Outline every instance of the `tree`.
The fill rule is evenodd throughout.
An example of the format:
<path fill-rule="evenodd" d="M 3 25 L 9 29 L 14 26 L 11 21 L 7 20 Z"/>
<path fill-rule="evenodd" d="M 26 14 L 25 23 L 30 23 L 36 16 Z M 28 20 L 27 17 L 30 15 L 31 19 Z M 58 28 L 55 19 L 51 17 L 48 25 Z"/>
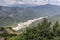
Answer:
<path fill-rule="evenodd" d="M 23 33 L 23 37 L 25 37 L 25 40 L 49 40 L 53 39 L 53 35 L 52 37 L 53 33 L 51 31 L 50 33 L 50 28 L 51 22 L 49 21 L 45 18 L 44 19 L 41 23 L 39 23 L 37 27 L 33 27 L 27 28 L 25 33 Z"/>
<path fill-rule="evenodd" d="M 33 27 L 26 28 L 25 32 L 24 32 L 21 34 L 17 36 L 13 36 L 9 37 L 11 36 L 7 37 L 7 40 L 60 40 L 60 25 L 57 21 L 54 25 L 52 25 L 50 20 L 49 22 L 45 17 L 44 20 L 40 23 L 37 24 L 37 26 Z"/>

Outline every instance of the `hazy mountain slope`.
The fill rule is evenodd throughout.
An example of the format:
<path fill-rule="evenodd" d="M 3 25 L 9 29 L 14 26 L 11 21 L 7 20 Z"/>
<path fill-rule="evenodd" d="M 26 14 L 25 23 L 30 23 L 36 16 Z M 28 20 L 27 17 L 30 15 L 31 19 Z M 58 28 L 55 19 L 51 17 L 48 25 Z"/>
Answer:
<path fill-rule="evenodd" d="M 0 20 L 0 25 L 4 26 L 3 25 L 5 26 L 5 24 L 8 25 L 7 23 L 8 23 L 11 24 L 12 22 L 12 24 L 15 23 L 26 21 L 30 19 L 37 18 L 43 16 L 52 16 L 60 14 L 60 6 L 52 5 L 49 4 L 45 5 L 38 6 L 30 7 L 8 7 L 0 6 L 0 18 L 1 22 Z M 2 18 L 3 18 L 3 19 L 2 20 Z M 6 21 L 5 22 L 5 20 L 6 20 Z M 8 21 L 9 22 L 7 22 L 7 21 Z"/>
<path fill-rule="evenodd" d="M 59 21 L 60 23 L 60 14 L 58 15 L 56 15 L 52 17 L 50 17 L 50 21 L 51 19 L 54 23 L 54 21 Z"/>
<path fill-rule="evenodd" d="M 9 17 L 4 16 L 6 17 L 2 16 L 0 16 L 0 27 L 7 27 L 8 25 L 8 27 L 13 25 L 14 23 L 14 19 L 13 19 Z"/>

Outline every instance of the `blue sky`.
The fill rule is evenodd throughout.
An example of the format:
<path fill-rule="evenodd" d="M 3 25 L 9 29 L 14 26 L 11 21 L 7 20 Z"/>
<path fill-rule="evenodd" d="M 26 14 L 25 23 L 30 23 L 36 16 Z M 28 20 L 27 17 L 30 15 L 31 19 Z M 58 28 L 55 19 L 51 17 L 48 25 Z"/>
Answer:
<path fill-rule="evenodd" d="M 60 5 L 60 0 L 0 0 L 0 5 L 6 6 L 18 4 L 25 4 L 38 5 L 44 5 L 49 3 L 50 4 L 56 5 Z"/>

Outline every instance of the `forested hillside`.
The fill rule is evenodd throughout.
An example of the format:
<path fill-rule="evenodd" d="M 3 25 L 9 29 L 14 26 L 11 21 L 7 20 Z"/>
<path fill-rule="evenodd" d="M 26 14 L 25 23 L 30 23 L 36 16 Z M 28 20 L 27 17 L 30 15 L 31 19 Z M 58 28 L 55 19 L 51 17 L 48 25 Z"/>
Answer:
<path fill-rule="evenodd" d="M 33 6 L 33 7 L 8 7 L 8 6 L 0 6 L 0 26 L 6 27 L 5 26 L 12 26 L 12 27 L 16 25 L 14 25 L 15 24 L 19 22 L 24 22 L 31 19 L 38 18 L 39 17 L 49 16 L 50 17 L 51 16 L 51 17 L 56 15 L 60 15 L 60 11 L 59 10 L 60 10 L 60 6 L 57 6 L 57 5 L 51 5 L 51 4 L 41 5 L 41 6 Z M 8 25 L 12 23 L 12 25 Z M 7 23 L 9 23 L 7 24 Z M 53 19 L 53 18 L 52 19 Z M 12 26 L 13 25 L 13 26 Z"/>
<path fill-rule="evenodd" d="M 58 21 L 54 24 L 52 26 L 52 22 L 48 20 L 45 18 L 44 19 L 41 23 L 36 24 L 38 25 L 37 26 L 26 28 L 26 30 L 25 30 L 21 33 L 18 35 L 14 33 L 15 34 L 11 34 L 10 32 L 10 35 L 7 31 L 5 34 L 1 34 L 0 37 L 6 38 L 4 39 L 7 40 L 60 40 L 60 23 L 59 25 Z M 0 31 L 3 30 L 2 28 Z M 11 29 L 10 27 L 9 29 Z M 15 30 L 15 32 L 16 32 L 16 31 Z"/>

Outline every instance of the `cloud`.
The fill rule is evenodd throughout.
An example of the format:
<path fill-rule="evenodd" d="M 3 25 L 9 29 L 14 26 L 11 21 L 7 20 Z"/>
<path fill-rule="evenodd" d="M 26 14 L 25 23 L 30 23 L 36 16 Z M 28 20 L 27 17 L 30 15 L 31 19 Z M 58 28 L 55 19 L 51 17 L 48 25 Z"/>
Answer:
<path fill-rule="evenodd" d="M 33 4 L 38 5 L 42 5 L 47 3 L 47 1 L 41 0 L 0 0 L 0 5 L 8 5 L 19 4 L 32 4 L 35 5 Z"/>
<path fill-rule="evenodd" d="M 31 4 L 40 5 L 48 3 L 46 2 L 48 1 L 40 0 L 17 0 L 19 1 L 16 0 L 16 4 Z"/>
<path fill-rule="evenodd" d="M 14 0 L 0 0 L 0 5 L 10 5 L 15 4 L 16 1 Z"/>
<path fill-rule="evenodd" d="M 50 3 L 48 4 L 60 5 L 60 0 L 0 0 L 0 5 L 5 5 L 5 6 L 18 4 L 26 4 L 37 5 L 44 5 Z"/>
<path fill-rule="evenodd" d="M 49 0 L 49 3 L 55 5 L 60 5 L 60 0 Z"/>

